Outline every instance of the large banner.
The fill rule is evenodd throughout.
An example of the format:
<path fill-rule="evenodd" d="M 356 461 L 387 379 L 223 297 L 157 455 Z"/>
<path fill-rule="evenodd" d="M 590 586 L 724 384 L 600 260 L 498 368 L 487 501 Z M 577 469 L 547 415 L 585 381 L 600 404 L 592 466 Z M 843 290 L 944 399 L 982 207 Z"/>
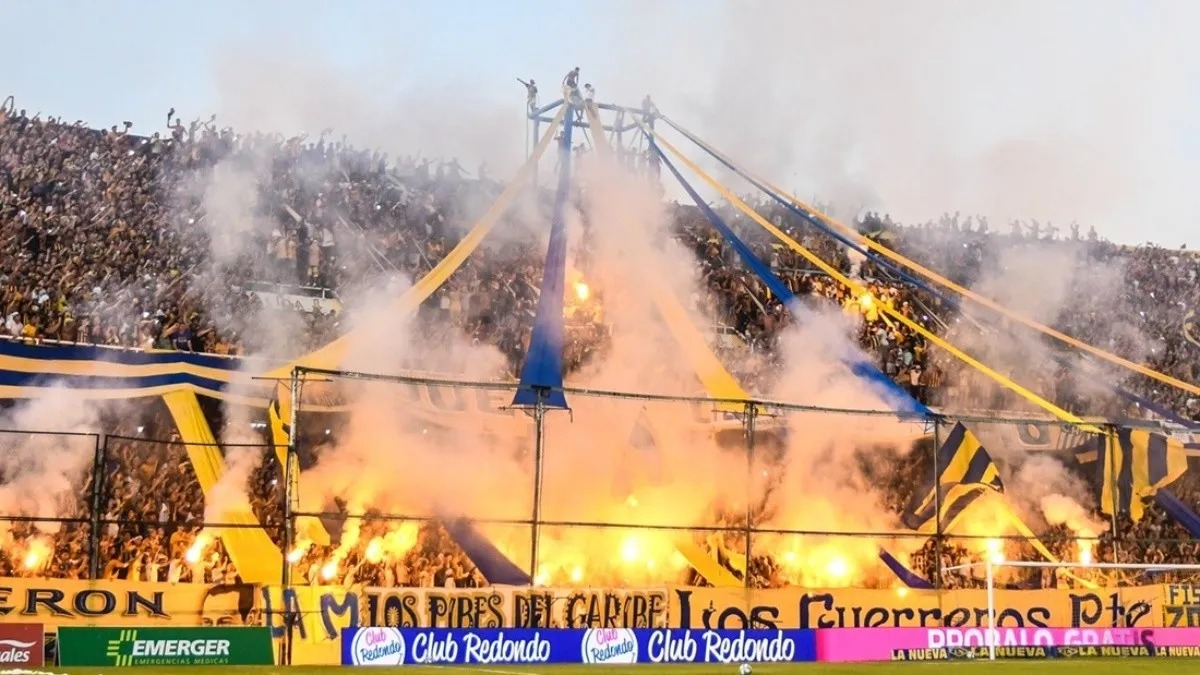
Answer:
<path fill-rule="evenodd" d="M 0 623 L 42 623 L 49 631 L 62 626 L 140 626 L 268 625 L 277 637 L 283 634 L 285 612 L 295 613 L 297 637 L 304 640 L 336 640 L 343 629 L 359 626 L 430 628 L 577 628 L 788 629 L 918 627 L 977 627 L 986 625 L 987 594 L 984 590 L 936 591 L 839 589 L 819 590 L 787 589 L 753 590 L 686 587 L 617 590 L 493 587 L 476 589 L 354 588 L 310 586 L 285 589 L 244 584 L 218 585 L 26 579 L 0 579 Z M 1158 585 L 1117 589 L 1001 591 L 995 593 L 998 626 L 1011 628 L 1190 627 L 1200 625 L 1200 591 L 1188 585 Z"/>
<path fill-rule="evenodd" d="M 378 626 L 412 628 L 670 628 L 670 593 L 667 588 L 630 590 L 493 587 L 477 589 L 452 589 L 300 587 L 287 589 L 273 588 L 262 593 L 263 608 L 268 624 L 279 638 L 285 631 L 284 617 L 287 612 L 297 613 L 296 636 L 301 640 L 336 640 L 343 629 L 361 626 Z"/>
<path fill-rule="evenodd" d="M 93 582 L 76 580 L 0 578 L 0 623 L 42 623 L 48 631 L 67 626 L 147 627 L 152 626 L 262 625 L 262 613 L 257 608 L 258 589 L 251 585 L 220 585 L 103 581 Z"/>
<path fill-rule="evenodd" d="M 1091 653 L 1091 648 L 1124 647 L 1114 655 L 1150 655 L 1149 650 L 1160 656 L 1200 656 L 1200 628 L 1001 628 L 990 630 L 983 628 L 847 628 L 816 631 L 818 661 L 826 662 L 849 662 L 903 660 L 945 660 L 969 654 L 971 659 L 977 652 L 958 652 L 963 649 L 978 650 L 994 645 L 1002 657 L 1031 657 L 1109 655 L 1103 651 Z"/>
<path fill-rule="evenodd" d="M 1188 584 L 1169 584 L 1164 586 L 1163 611 L 1162 625 L 1166 627 L 1191 628 L 1200 628 L 1200 586 Z"/>
<path fill-rule="evenodd" d="M 0 624 L 41 623 L 49 630 L 74 626 L 134 627 L 263 626 L 278 640 L 285 636 L 285 616 L 295 617 L 291 646 L 294 663 L 329 664 L 340 662 L 342 630 L 361 627 L 480 629 L 599 629 L 776 630 L 851 628 L 978 628 L 986 625 L 987 593 L 981 590 L 945 591 L 835 589 L 821 590 L 783 589 L 755 590 L 678 587 L 616 590 L 495 587 L 476 589 L 353 588 L 312 586 L 285 589 L 244 584 L 220 585 L 16 579 L 0 579 Z M 996 591 L 997 626 L 1004 628 L 1120 628 L 1200 627 L 1200 591 L 1190 586 L 1160 585 L 1119 589 Z"/>
<path fill-rule="evenodd" d="M 671 591 L 670 626 L 688 629 L 769 629 L 784 628 L 807 629 L 840 628 L 958 627 L 986 625 L 988 601 L 985 590 L 938 591 L 841 589 L 819 590 L 789 589 L 755 590 L 675 587 Z M 995 591 L 996 625 L 1003 627 L 1162 627 L 1164 586 L 1147 586 L 1116 589 Z"/>
<path fill-rule="evenodd" d="M 342 639 L 342 664 L 359 666 L 440 665 L 477 665 L 688 663 L 782 663 L 809 662 L 817 659 L 814 631 L 786 630 L 731 631 L 652 629 L 485 629 L 357 628 L 344 631 Z"/>

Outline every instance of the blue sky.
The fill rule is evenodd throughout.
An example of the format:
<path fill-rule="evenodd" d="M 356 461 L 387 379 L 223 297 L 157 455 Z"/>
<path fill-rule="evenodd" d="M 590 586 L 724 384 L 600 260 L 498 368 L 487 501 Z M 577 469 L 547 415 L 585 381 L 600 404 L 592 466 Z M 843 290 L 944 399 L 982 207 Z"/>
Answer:
<path fill-rule="evenodd" d="M 19 107 L 108 126 L 129 119 L 142 134 L 160 128 L 172 105 L 187 119 L 216 112 L 223 123 L 288 133 L 333 125 L 361 144 L 402 153 L 444 154 L 508 167 L 522 150 L 521 89 L 513 78 L 535 76 L 546 93 L 575 64 L 596 84 L 600 99 L 632 104 L 650 92 L 662 110 L 746 163 L 802 194 L 888 211 L 907 221 L 937 217 L 942 211 L 988 214 L 996 228 L 1012 217 L 1090 224 L 1117 241 L 1199 242 L 1191 177 L 1197 166 L 1200 49 L 1188 33 L 1200 20 L 1200 3 L 1111 0 L 960 2 L 949 0 L 688 0 L 319 2 L 314 0 L 183 3 L 62 0 L 0 0 L 0 42 L 12 56 L 0 70 L 0 94 L 14 94 Z"/>
<path fill-rule="evenodd" d="M 6 18 L 0 28 L 0 40 L 22 56 L 24 67 L 4 69 L 5 90 L 18 94 L 22 107 L 101 122 L 129 119 L 141 128 L 158 125 L 169 106 L 188 111 L 212 111 L 216 97 L 213 66 L 223 50 L 261 44 L 265 50 L 297 48 L 319 54 L 326 64 L 359 72 L 387 59 L 420 61 L 412 76 L 472 80 L 491 93 L 503 89 L 516 100 L 520 89 L 512 78 L 537 66 L 555 73 L 569 69 L 567 51 L 555 37 L 570 34 L 577 23 L 589 19 L 586 7 L 556 2 L 477 2 L 458 0 L 389 2 L 245 1 L 219 0 L 191 5 L 164 4 L 161 11 L 147 11 L 153 4 L 134 0 L 96 2 L 8 0 L 2 4 Z M 575 35 L 585 42 L 580 51 L 593 51 L 604 36 L 586 30 Z M 409 84 L 402 79 L 373 83 L 385 90 Z M 502 54 L 503 58 L 482 58 L 482 54 Z"/>

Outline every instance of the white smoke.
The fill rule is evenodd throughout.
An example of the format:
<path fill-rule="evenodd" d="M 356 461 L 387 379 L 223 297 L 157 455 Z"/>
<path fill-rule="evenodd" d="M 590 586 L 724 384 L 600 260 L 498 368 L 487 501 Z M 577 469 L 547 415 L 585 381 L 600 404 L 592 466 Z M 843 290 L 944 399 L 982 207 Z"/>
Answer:
<path fill-rule="evenodd" d="M 614 60 L 598 60 L 584 69 L 616 99 L 636 100 L 652 91 L 659 108 L 717 146 L 798 194 L 874 208 L 906 222 L 926 222 L 949 210 L 985 214 L 995 223 L 1015 218 L 1094 225 L 1103 235 L 1128 244 L 1151 240 L 1174 246 L 1191 236 L 1191 200 L 1185 177 L 1194 174 L 1197 101 L 1188 94 L 1200 60 L 1188 29 L 1199 17 L 1193 3 L 1134 5 L 1118 1 L 1045 3 L 1011 2 L 998 7 L 934 0 L 914 2 L 797 3 L 784 0 L 726 1 L 697 13 L 669 3 L 618 3 L 598 30 L 620 30 L 626 42 L 639 45 Z M 679 28 L 662 34 L 656 15 Z"/>
<path fill-rule="evenodd" d="M 96 437 L 76 434 L 98 434 L 103 430 L 99 408 L 60 388 L 50 388 L 42 397 L 21 402 L 0 419 L 0 428 L 23 430 L 18 432 L 0 434 L 0 474 L 5 478 L 0 485 L 0 514 L 38 518 L 67 518 L 80 517 L 89 495 L 80 491 L 92 467 L 96 450 Z M 33 524 L 35 529 L 48 533 L 58 532 L 61 523 L 40 521 Z"/>

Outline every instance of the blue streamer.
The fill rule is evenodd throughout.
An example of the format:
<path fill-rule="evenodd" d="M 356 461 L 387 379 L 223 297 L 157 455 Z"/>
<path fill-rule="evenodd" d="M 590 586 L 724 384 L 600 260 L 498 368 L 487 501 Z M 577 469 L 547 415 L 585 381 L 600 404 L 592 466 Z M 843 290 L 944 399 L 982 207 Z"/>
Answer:
<path fill-rule="evenodd" d="M 550 408 L 568 408 L 563 388 L 564 307 L 566 251 L 565 213 L 570 194 L 570 175 L 573 119 L 576 107 L 570 106 L 566 114 L 559 152 L 559 169 L 556 196 L 551 219 L 551 231 L 533 332 L 522 369 L 519 386 L 513 400 L 513 406 L 533 406 L 540 402 Z"/>
<path fill-rule="evenodd" d="M 527 586 L 531 584 L 530 576 L 509 559 L 481 533 L 477 529 L 470 521 L 463 519 L 441 521 L 442 526 L 460 548 L 474 564 L 484 578 L 492 585 L 504 585 Z"/>
<path fill-rule="evenodd" d="M 711 223 L 732 246 L 749 270 L 765 283 L 770 291 L 783 302 L 798 319 L 797 306 L 798 300 L 788 287 L 772 272 L 695 191 L 656 144 L 652 144 L 652 148 Z M 915 413 L 925 417 L 933 416 L 933 412 L 865 358 L 842 359 L 855 376 L 873 382 L 890 395 L 893 408 L 900 413 Z"/>
<path fill-rule="evenodd" d="M 1185 528 L 1193 537 L 1200 538 L 1200 517 L 1172 492 L 1168 489 L 1163 488 L 1156 491 L 1154 502 L 1168 512 L 1176 522 Z"/>
<path fill-rule="evenodd" d="M 958 300 L 943 293 L 925 281 L 908 273 L 904 269 L 825 224 L 821 219 L 794 204 L 744 172 L 686 131 L 668 120 L 669 124 L 727 168 L 746 180 L 779 204 L 811 225 L 911 284 L 929 293 L 953 310 L 962 313 L 962 305 Z M 1171 422 L 1195 429 L 1200 429 L 1200 423 L 1193 422 L 1118 385 L 1105 383 L 1110 391 Z M 1052 357 L 1059 365 L 1068 366 L 1064 358 L 1052 353 Z"/>
<path fill-rule="evenodd" d="M 881 549 L 879 555 L 881 560 L 908 588 L 922 590 L 934 590 L 933 584 L 909 569 L 890 553 Z"/>

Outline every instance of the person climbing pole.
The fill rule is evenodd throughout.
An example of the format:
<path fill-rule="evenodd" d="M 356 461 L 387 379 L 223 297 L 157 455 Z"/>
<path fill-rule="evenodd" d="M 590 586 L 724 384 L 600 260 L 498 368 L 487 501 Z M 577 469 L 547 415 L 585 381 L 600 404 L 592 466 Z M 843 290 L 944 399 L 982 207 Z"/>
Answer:
<path fill-rule="evenodd" d="M 519 78 L 515 79 L 526 87 L 527 95 L 527 104 L 530 112 L 535 112 L 537 107 L 537 97 L 538 91 L 535 80 L 532 79 L 527 82 Z"/>

